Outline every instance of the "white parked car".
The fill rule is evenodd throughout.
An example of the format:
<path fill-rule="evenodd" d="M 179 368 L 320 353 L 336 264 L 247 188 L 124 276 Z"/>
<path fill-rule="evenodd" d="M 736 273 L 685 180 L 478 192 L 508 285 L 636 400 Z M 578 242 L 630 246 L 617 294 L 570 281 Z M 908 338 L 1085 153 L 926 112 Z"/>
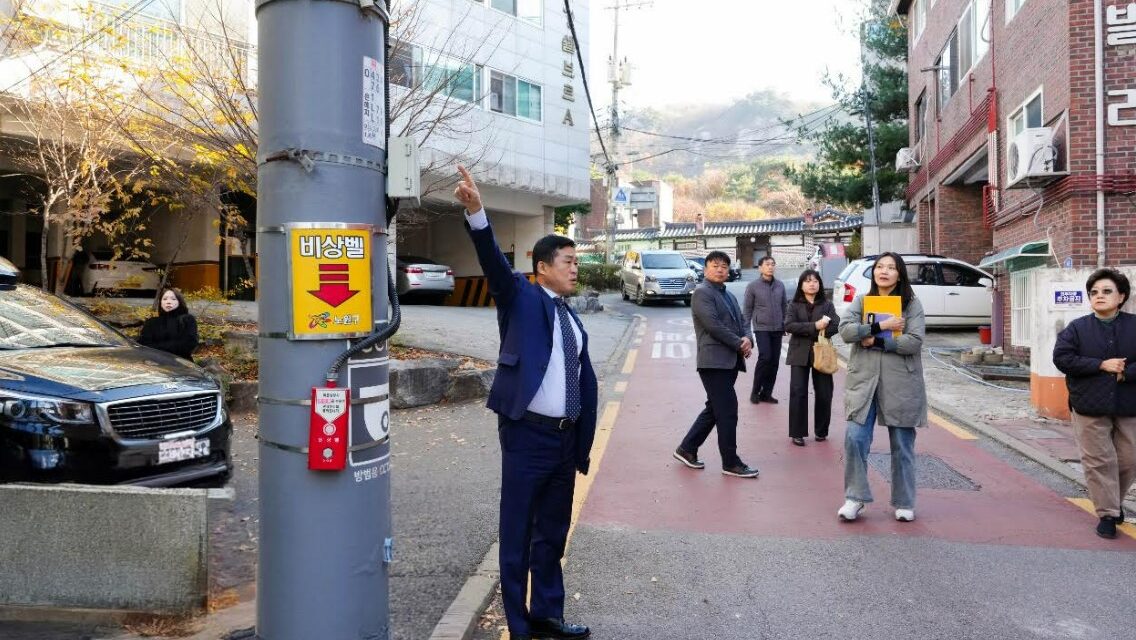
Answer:
<path fill-rule="evenodd" d="M 92 295 L 106 290 L 143 292 L 148 295 L 153 295 L 160 284 L 159 270 L 157 266 L 143 260 L 114 260 L 112 251 L 95 250 L 90 252 L 89 261 L 82 267 L 81 278 L 81 286 L 84 294 Z"/>
<path fill-rule="evenodd" d="M 902 256 L 907 268 L 908 277 L 915 293 L 924 308 L 928 327 L 980 326 L 991 324 L 993 275 L 963 261 L 936 255 L 914 254 Z M 833 301 L 838 314 L 842 314 L 855 298 L 868 292 L 871 285 L 871 271 L 875 255 L 851 261 L 834 282 Z"/>
<path fill-rule="evenodd" d="M 441 305 L 447 297 L 453 293 L 455 286 L 453 271 L 449 266 L 442 265 L 423 257 L 404 255 L 396 258 L 396 286 L 399 299 L 424 298 Z"/>

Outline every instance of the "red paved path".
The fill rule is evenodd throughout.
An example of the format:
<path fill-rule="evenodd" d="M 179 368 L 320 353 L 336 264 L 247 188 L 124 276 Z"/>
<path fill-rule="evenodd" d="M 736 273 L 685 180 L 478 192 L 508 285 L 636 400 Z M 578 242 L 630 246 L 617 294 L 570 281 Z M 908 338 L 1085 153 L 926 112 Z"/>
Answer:
<path fill-rule="evenodd" d="M 888 504 L 890 485 L 874 468 L 869 471 L 875 500 L 856 523 L 840 523 L 835 514 L 843 499 L 843 369 L 837 374 L 831 435 L 827 442 L 819 443 L 810 438 L 805 448 L 791 446 L 787 428 L 789 369 L 782 364 L 775 392 L 781 404 L 749 404 L 750 371 L 740 377 L 736 388 L 740 399 L 739 452 L 744 461 L 761 469 L 760 479 L 748 480 L 722 476 L 714 433 L 698 453 L 708 466 L 700 472 L 682 466 L 670 456 L 705 401 L 692 357 L 655 357 L 651 354 L 681 356 L 694 348 L 669 345 L 692 331 L 688 321 L 652 319 L 648 325 L 611 439 L 579 520 L 587 525 L 808 538 L 831 538 L 856 535 L 914 536 L 964 542 L 1100 550 L 1136 550 L 1136 540 L 1121 535 L 1116 541 L 1101 540 L 1093 534 L 1094 518 L 1048 488 L 982 449 L 978 441 L 962 440 L 936 425 L 920 429 L 915 450 L 935 455 L 980 486 L 980 491 L 919 489 L 916 523 L 897 523 Z M 887 431 L 878 426 L 873 451 L 888 452 Z M 663 332 L 660 348 L 653 348 L 659 332 Z"/>

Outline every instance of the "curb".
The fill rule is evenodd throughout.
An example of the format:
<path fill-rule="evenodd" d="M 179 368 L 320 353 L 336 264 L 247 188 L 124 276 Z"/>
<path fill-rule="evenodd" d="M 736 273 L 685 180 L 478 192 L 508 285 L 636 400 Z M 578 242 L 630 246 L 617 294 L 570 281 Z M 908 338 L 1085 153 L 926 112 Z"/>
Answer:
<path fill-rule="evenodd" d="M 473 634 L 478 619 L 495 594 L 499 579 L 499 544 L 496 540 L 489 548 L 478 567 L 466 581 L 453 601 L 435 627 L 428 640 L 469 640 Z M 641 315 L 634 315 L 606 362 L 601 366 L 601 373 L 606 377 L 611 371 L 620 366 L 638 327 L 644 321 Z"/>

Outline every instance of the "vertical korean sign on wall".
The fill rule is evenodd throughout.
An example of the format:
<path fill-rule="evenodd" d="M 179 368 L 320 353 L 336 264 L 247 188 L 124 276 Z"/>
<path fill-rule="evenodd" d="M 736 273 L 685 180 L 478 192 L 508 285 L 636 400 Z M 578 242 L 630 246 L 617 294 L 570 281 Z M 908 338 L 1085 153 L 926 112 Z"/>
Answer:
<path fill-rule="evenodd" d="M 384 148 L 386 136 L 385 129 L 385 102 L 383 101 L 385 76 L 383 67 L 379 60 L 364 56 L 362 81 L 363 85 L 362 96 L 362 140 L 365 144 L 379 148 Z"/>
<path fill-rule="evenodd" d="M 287 226 L 290 250 L 289 258 L 291 309 L 289 340 L 309 340 L 363 337 L 369 335 L 373 325 L 372 310 L 371 254 L 372 224 L 301 223 Z"/>
<path fill-rule="evenodd" d="M 1105 7 L 1106 44 L 1109 48 L 1130 47 L 1136 44 L 1136 2 L 1130 2 Z M 1107 90 L 1108 101 L 1107 112 L 1107 121 L 1110 126 L 1136 126 L 1136 88 L 1124 88 Z"/>

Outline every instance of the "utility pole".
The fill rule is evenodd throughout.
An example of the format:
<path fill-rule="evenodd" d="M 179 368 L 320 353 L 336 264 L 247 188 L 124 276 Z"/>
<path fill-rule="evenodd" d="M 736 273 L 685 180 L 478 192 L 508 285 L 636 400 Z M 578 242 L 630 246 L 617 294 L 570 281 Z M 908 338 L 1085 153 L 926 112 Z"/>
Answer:
<path fill-rule="evenodd" d="M 608 8 L 614 11 L 613 51 L 609 61 L 609 80 L 612 86 L 611 113 L 611 160 L 604 169 L 608 178 L 609 196 L 608 208 L 610 219 L 606 255 L 606 262 L 611 263 L 614 258 L 615 237 L 618 226 L 618 208 L 615 202 L 615 195 L 619 188 L 618 171 L 618 152 L 621 133 L 621 125 L 619 109 L 619 92 L 622 87 L 630 84 L 630 68 L 627 60 L 619 60 L 619 24 L 620 10 L 641 7 L 648 7 L 654 3 L 650 0 L 632 3 L 621 0 L 617 0 L 613 6 Z"/>
<path fill-rule="evenodd" d="M 258 207 L 260 384 L 258 402 L 259 503 L 260 537 L 258 556 L 256 639 L 261 640 L 390 640 L 388 577 L 391 555 L 388 353 L 385 340 L 399 323 L 397 304 L 389 323 L 386 225 L 388 106 L 385 72 L 389 9 L 383 0 L 256 0 L 259 41 L 259 104 Z"/>
<path fill-rule="evenodd" d="M 877 225 L 881 224 L 880 199 L 877 170 L 875 138 L 871 112 L 870 93 L 868 83 L 868 68 L 865 42 L 867 21 L 862 21 L 860 25 L 860 40 L 862 71 L 862 79 L 861 96 L 869 143 L 869 157 L 872 185 L 872 201 Z"/>

